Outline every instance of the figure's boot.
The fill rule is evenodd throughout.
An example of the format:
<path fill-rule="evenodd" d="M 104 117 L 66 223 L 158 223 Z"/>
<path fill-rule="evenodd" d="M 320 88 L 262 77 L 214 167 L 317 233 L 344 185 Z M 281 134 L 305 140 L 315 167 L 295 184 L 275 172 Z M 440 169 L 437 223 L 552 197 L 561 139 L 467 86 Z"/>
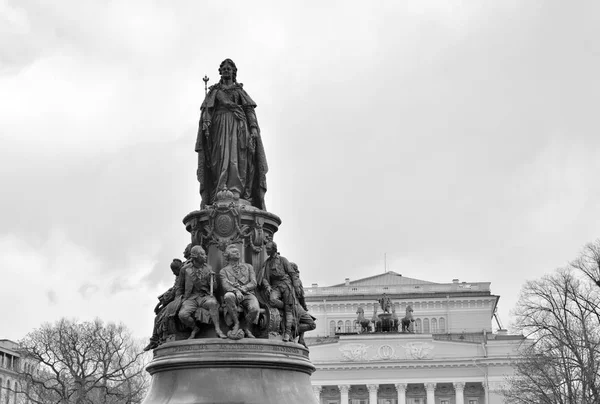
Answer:
<path fill-rule="evenodd" d="M 155 348 L 159 346 L 159 345 L 158 341 L 150 339 L 150 341 L 148 345 L 142 350 L 147 351 L 148 351 Z"/>
<path fill-rule="evenodd" d="M 228 337 L 221 331 L 220 326 L 219 319 L 218 310 L 217 310 L 212 311 L 211 309 L 210 315 L 214 325 L 215 331 L 218 337 L 224 339 Z"/>
<path fill-rule="evenodd" d="M 247 315 L 245 318 L 245 322 L 244 333 L 247 338 L 255 338 L 255 337 L 250 330 L 250 327 L 251 329 L 253 322 L 253 318 L 252 320 L 251 316 Z"/>
<path fill-rule="evenodd" d="M 233 317 L 233 319 L 234 325 L 231 331 L 233 335 L 239 331 L 240 326 L 240 322 L 238 316 L 237 310 L 235 310 L 229 314 Z"/>
<path fill-rule="evenodd" d="M 285 329 L 284 334 L 282 340 L 285 342 L 289 342 L 291 339 L 291 329 L 294 318 L 292 313 L 291 310 L 286 310 L 285 315 Z"/>
<path fill-rule="evenodd" d="M 306 348 L 308 348 L 308 347 L 305 342 L 304 337 L 304 333 L 300 333 L 298 341 L 298 344 L 302 345 Z"/>
<path fill-rule="evenodd" d="M 194 327 L 188 339 L 194 339 L 199 331 L 201 329 L 197 326 L 194 326 Z"/>

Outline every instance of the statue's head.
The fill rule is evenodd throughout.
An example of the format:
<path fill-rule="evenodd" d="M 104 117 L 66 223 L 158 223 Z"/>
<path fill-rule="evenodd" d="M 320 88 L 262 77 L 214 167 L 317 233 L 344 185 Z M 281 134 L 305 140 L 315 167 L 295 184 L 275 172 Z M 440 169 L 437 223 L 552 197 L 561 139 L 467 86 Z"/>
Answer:
<path fill-rule="evenodd" d="M 409 304 L 406 308 L 406 314 L 409 314 L 413 312 L 413 310 L 411 306 Z"/>
<path fill-rule="evenodd" d="M 364 314 L 364 309 L 362 307 L 358 307 L 358 310 L 357 308 L 356 314 Z"/>
<path fill-rule="evenodd" d="M 183 264 L 181 260 L 177 258 L 175 258 L 170 265 L 170 267 L 172 271 L 175 276 L 178 276 L 180 272 L 180 270 Z"/>
<path fill-rule="evenodd" d="M 239 261 L 240 259 L 240 253 L 237 247 L 233 244 L 228 246 L 223 254 L 223 255 L 226 261 Z"/>
<path fill-rule="evenodd" d="M 268 242 L 267 242 L 265 247 L 266 251 L 269 256 L 273 256 L 276 252 L 277 254 L 277 245 L 275 242 L 271 241 L 270 241 Z"/>
<path fill-rule="evenodd" d="M 298 274 L 299 272 L 299 270 L 297 264 L 293 262 L 290 262 L 290 265 L 293 271 Z"/>
<path fill-rule="evenodd" d="M 203 264 L 206 262 L 206 254 L 204 250 L 201 246 L 197 245 L 192 247 L 190 252 L 190 256 L 193 261 L 198 263 Z"/>
<path fill-rule="evenodd" d="M 191 242 L 190 244 L 188 244 L 184 250 L 183 255 L 186 260 L 190 258 L 190 253 L 192 246 Z"/>
<path fill-rule="evenodd" d="M 232 60 L 228 58 L 223 61 L 220 65 L 219 70 L 219 74 L 221 75 L 222 79 L 227 75 L 231 78 L 233 82 L 238 82 L 236 81 L 237 75 L 237 68 L 235 64 Z"/>

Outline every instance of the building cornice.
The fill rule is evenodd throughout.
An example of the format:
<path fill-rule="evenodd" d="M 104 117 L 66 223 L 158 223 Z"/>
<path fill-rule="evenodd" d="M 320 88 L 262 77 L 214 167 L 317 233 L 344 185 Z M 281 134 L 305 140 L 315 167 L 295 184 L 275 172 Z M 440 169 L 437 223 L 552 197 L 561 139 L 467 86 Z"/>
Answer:
<path fill-rule="evenodd" d="M 388 296 L 394 301 L 434 299 L 437 301 L 449 299 L 459 299 L 468 300 L 472 298 L 492 298 L 496 300 L 500 299 L 498 295 L 494 295 L 489 292 L 469 292 L 467 293 L 447 293 L 443 294 L 437 293 L 409 293 L 405 294 L 387 293 Z M 339 301 L 350 301 L 354 302 L 361 301 L 366 301 L 370 302 L 375 301 L 382 296 L 381 294 L 374 293 L 372 294 L 341 294 L 337 295 L 333 294 L 328 294 L 310 295 L 306 294 L 305 298 L 307 303 L 312 303 L 323 302 L 324 299 L 328 302 Z"/>
<path fill-rule="evenodd" d="M 317 367 L 318 371 L 359 370 L 388 369 L 393 370 L 397 369 L 400 370 L 436 368 L 461 368 L 496 367 L 503 367 L 510 366 L 514 358 L 503 356 L 504 357 L 472 358 L 455 358 L 451 359 L 445 358 L 426 360 L 380 361 L 358 361 L 354 362 L 326 361 L 313 361 L 313 364 Z"/>

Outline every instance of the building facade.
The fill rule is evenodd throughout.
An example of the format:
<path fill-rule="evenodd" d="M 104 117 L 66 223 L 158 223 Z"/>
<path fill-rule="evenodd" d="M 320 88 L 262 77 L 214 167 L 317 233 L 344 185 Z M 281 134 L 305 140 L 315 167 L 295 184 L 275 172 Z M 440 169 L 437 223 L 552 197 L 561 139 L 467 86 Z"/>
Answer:
<path fill-rule="evenodd" d="M 21 356 L 18 351 L 18 344 L 12 341 L 5 339 L 0 339 L 0 404 L 18 404 L 17 398 L 21 398 L 17 395 L 18 377 L 18 372 L 22 364 L 21 361 Z"/>
<path fill-rule="evenodd" d="M 455 280 L 448 284 L 430 282 L 402 276 L 393 271 L 378 275 L 327 287 L 314 286 L 305 289 L 306 301 L 310 311 L 317 319 L 317 327 L 310 335 L 310 357 L 317 370 L 312 377 L 314 392 L 322 404 L 503 404 L 499 390 L 506 377 L 512 373 L 511 363 L 518 355 L 518 348 L 524 340 L 522 336 L 509 335 L 503 330 L 492 333 L 492 323 L 499 296 L 491 294 L 489 282 L 468 283 Z M 374 326 L 381 319 L 382 309 L 378 301 L 384 294 L 391 299 L 391 316 L 399 324 L 410 306 L 413 311 L 410 332 L 403 333 L 393 328 Z M 364 329 L 356 321 L 361 308 L 370 324 Z"/>

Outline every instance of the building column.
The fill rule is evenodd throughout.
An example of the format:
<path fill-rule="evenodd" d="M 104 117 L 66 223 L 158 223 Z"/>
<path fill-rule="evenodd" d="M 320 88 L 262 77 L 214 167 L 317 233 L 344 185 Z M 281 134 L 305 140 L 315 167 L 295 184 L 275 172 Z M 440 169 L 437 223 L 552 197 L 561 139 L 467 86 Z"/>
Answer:
<path fill-rule="evenodd" d="M 453 383 L 455 390 L 455 403 L 458 404 L 464 404 L 464 391 L 465 383 L 463 382 L 455 382 Z"/>
<path fill-rule="evenodd" d="M 369 391 L 369 404 L 377 404 L 377 394 L 379 386 L 378 384 L 368 384 L 367 387 Z"/>
<path fill-rule="evenodd" d="M 406 404 L 406 392 L 407 384 L 405 383 L 398 383 L 394 385 L 397 391 L 397 396 L 398 394 L 397 400 L 398 404 Z"/>
<path fill-rule="evenodd" d="M 313 391 L 318 402 L 321 403 L 321 399 L 320 399 L 322 388 L 322 386 L 318 385 L 312 385 Z"/>
<path fill-rule="evenodd" d="M 489 404 L 489 387 L 487 381 L 486 381 L 482 383 L 482 384 L 484 391 L 484 395 L 485 399 L 484 403 L 487 404 Z"/>
<path fill-rule="evenodd" d="M 426 383 L 425 386 L 427 397 L 426 403 L 429 404 L 434 404 L 435 402 L 435 391 L 436 383 Z"/>
<path fill-rule="evenodd" d="M 343 404 L 349 404 L 349 393 L 350 385 L 338 385 L 338 387 L 340 391 L 340 396 L 341 398 L 340 403 Z"/>

